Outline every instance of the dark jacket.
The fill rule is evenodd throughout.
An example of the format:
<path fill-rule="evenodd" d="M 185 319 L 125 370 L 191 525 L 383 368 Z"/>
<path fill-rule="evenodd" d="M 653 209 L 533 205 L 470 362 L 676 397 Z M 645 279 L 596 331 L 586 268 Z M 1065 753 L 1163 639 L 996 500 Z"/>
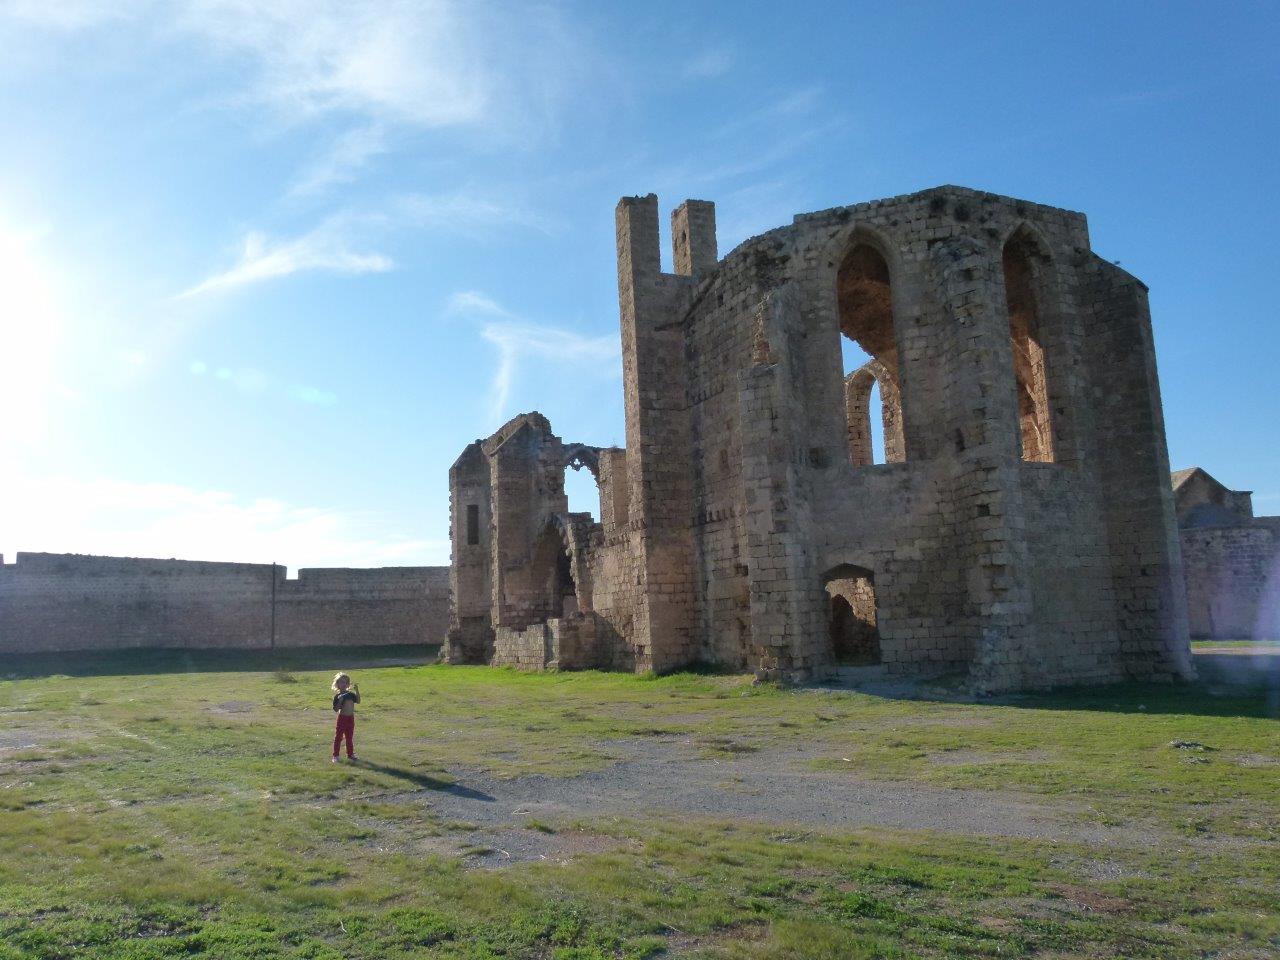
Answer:
<path fill-rule="evenodd" d="M 334 712 L 343 712 L 354 713 L 354 709 L 343 711 L 343 708 L 348 701 L 353 705 L 360 703 L 360 695 L 349 689 L 348 690 L 337 694 L 333 697 L 333 708 Z"/>

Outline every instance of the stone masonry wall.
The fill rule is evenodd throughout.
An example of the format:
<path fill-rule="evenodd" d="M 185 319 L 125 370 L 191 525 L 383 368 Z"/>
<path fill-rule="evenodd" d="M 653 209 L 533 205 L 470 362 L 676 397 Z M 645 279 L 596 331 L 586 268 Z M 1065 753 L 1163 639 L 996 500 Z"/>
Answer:
<path fill-rule="evenodd" d="M 1181 531 L 1182 560 L 1185 575 L 1191 637 L 1198 639 L 1254 639 L 1271 640 L 1280 639 L 1280 526 L 1254 522 L 1247 525 L 1186 528 Z"/>
<path fill-rule="evenodd" d="M 520 629 L 500 627 L 495 630 L 494 651 L 489 663 L 494 666 L 507 666 L 522 670 L 537 671 L 547 669 L 577 670 L 598 667 L 600 655 L 598 639 L 601 622 L 595 614 L 576 614 L 562 618 L 555 618 Z"/>
<path fill-rule="evenodd" d="M 297 580 L 280 580 L 275 594 L 276 646 L 317 646 L 386 645 L 414 643 L 441 644 L 448 628 L 449 570 L 444 567 L 392 567 L 367 569 L 351 568 L 300 568 Z"/>
<path fill-rule="evenodd" d="M 297 580 L 287 580 L 284 566 L 32 553 L 18 553 L 16 564 L 0 564 L 0 651 L 16 652 L 97 650 L 135 648 L 269 648 L 277 646 L 437 643 L 443 641 L 448 609 L 447 568 L 303 569 Z"/>

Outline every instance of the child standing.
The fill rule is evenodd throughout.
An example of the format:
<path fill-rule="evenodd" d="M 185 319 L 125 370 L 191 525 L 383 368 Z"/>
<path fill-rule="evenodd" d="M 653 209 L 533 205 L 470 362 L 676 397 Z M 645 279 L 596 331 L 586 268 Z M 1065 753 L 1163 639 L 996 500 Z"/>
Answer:
<path fill-rule="evenodd" d="M 361 702 L 358 685 L 352 683 L 350 677 L 344 673 L 338 673 L 333 680 L 332 689 L 335 693 L 332 704 L 337 717 L 331 762 L 338 763 L 340 744 L 345 736 L 347 757 L 351 761 L 357 760 L 353 748 L 353 739 L 355 723 L 355 705 Z"/>

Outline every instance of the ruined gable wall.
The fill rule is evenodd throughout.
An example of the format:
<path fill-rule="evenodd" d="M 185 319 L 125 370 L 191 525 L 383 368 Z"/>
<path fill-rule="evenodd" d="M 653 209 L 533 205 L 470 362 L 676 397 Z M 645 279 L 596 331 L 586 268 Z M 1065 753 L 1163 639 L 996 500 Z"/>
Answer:
<path fill-rule="evenodd" d="M 134 648 L 268 648 L 275 646 L 441 643 L 448 609 L 446 568 L 389 568 L 369 570 L 306 570 L 297 582 L 287 580 L 284 566 L 29 553 L 18 553 L 18 563 L 0 566 L 0 651 L 100 650 Z"/>
<path fill-rule="evenodd" d="M 1195 526 L 1225 526 L 1253 519 L 1252 496 L 1249 491 L 1231 491 L 1201 470 L 1197 470 L 1174 492 L 1178 526 L 1182 527 Z"/>
<path fill-rule="evenodd" d="M 450 599 L 448 641 L 443 652 L 445 659 L 452 663 L 482 663 L 486 661 L 492 644 L 491 606 L 493 601 L 491 581 L 492 494 L 489 461 L 483 451 L 481 441 L 477 440 L 466 448 L 450 470 L 450 536 L 451 540 Z"/>
<path fill-rule="evenodd" d="M 833 403 L 828 411 L 815 398 L 824 383 L 842 383 L 837 327 L 823 349 L 805 349 L 820 336 L 814 331 L 819 295 L 798 298 L 783 291 L 788 285 L 804 288 L 804 259 L 795 255 L 793 231 L 785 228 L 748 242 L 723 262 L 712 283 L 700 290 L 687 322 L 694 446 L 695 535 L 703 657 L 730 666 L 753 666 L 773 641 L 782 640 L 789 670 L 820 672 L 825 663 L 826 603 L 820 574 L 840 562 L 856 562 L 875 570 L 885 613 L 886 663 L 917 663 L 936 650 L 941 665 L 964 666 L 967 651 L 942 650 L 937 643 L 956 618 L 923 585 L 918 539 L 938 527 L 937 490 L 921 464 L 883 466 L 854 471 L 847 459 L 843 408 Z M 960 589 L 959 577 L 946 552 L 934 544 L 941 566 L 934 585 L 950 580 L 953 594 Z M 769 357 L 754 358 L 764 310 Z M 908 649 L 907 631 L 930 635 L 930 648 Z M 753 622 L 752 610 L 763 614 L 766 622 Z"/>
<path fill-rule="evenodd" d="M 535 414 L 520 417 L 484 446 L 490 459 L 491 485 L 492 549 L 490 553 L 493 625 L 521 629 L 549 616 L 547 563 L 543 553 L 559 549 L 561 543 L 544 542 L 550 518 L 567 512 L 567 500 L 563 488 L 563 445 L 543 416 Z"/>

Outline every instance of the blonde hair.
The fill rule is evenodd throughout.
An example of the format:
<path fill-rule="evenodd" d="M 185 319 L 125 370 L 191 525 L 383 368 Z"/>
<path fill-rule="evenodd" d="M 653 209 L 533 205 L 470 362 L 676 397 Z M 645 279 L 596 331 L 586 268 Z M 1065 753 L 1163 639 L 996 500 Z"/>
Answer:
<path fill-rule="evenodd" d="M 331 687 L 334 692 L 338 691 L 338 682 L 343 679 L 346 679 L 350 684 L 350 676 L 344 672 L 340 672 L 335 675 Z"/>

